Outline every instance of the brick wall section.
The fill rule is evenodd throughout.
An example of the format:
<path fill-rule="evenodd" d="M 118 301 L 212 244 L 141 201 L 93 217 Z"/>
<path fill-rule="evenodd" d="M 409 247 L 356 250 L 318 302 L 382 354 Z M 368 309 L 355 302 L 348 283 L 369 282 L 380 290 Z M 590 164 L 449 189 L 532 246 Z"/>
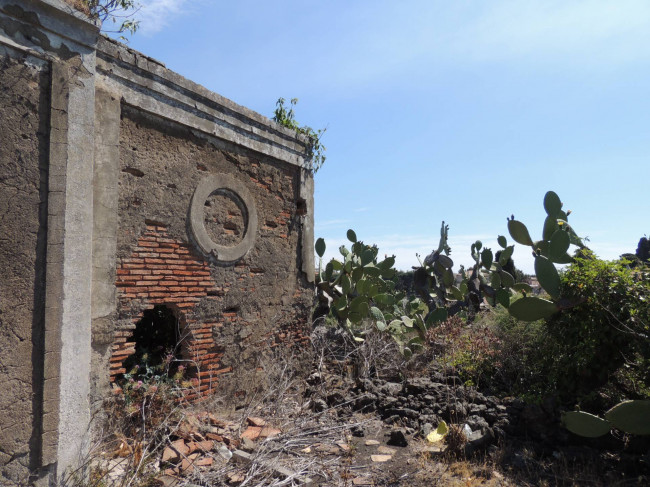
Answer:
<path fill-rule="evenodd" d="M 185 339 L 182 348 L 184 358 L 195 361 L 198 372 L 197 377 L 193 378 L 193 387 L 186 392 L 187 399 L 194 399 L 200 395 L 207 395 L 215 386 L 219 375 L 232 369 L 219 367 L 222 354 L 213 340 L 213 329 L 223 324 L 215 322 L 201 323 L 192 318 L 192 308 L 203 298 L 217 299 L 227 291 L 227 287 L 217 287 L 210 277 L 210 268 L 207 262 L 193 256 L 188 245 L 169 238 L 165 227 L 148 225 L 129 258 L 122 259 L 118 266 L 116 287 L 119 293 L 119 312 L 125 314 L 132 314 L 130 302 L 136 299 L 142 301 L 145 309 L 162 304 L 176 310 Z M 116 332 L 110 363 L 111 382 L 118 376 L 126 372 L 122 365 L 125 359 L 135 352 L 135 343 L 128 341 L 141 317 L 139 313 L 131 318 L 132 326 Z"/>
<path fill-rule="evenodd" d="M 202 363 L 199 388 L 215 389 L 233 405 L 242 405 L 249 395 L 264 387 L 279 356 L 288 354 L 306 362 L 309 358 L 310 309 L 313 301 L 313 285 L 306 280 L 301 269 L 301 243 L 304 232 L 300 209 L 300 170 L 295 167 L 218 139 L 199 137 L 181 125 L 138 112 L 128 105 L 121 104 L 118 202 L 119 216 L 117 235 L 118 305 L 112 320 L 114 337 L 121 342 L 112 351 L 112 377 L 117 374 L 124 360 L 133 350 L 127 343 L 135 325 L 146 310 L 160 304 L 175 310 L 192 336 L 184 352 L 191 360 L 193 350 L 198 348 L 208 365 Z M 187 215 L 193 193 L 200 182 L 212 174 L 228 174 L 245 185 L 251 193 L 258 215 L 255 244 L 244 257 L 231 264 L 215 263 L 203 254 L 188 240 Z M 213 240 L 229 246 L 240 238 L 244 228 L 233 229 L 234 224 L 243 219 L 240 211 L 225 198 L 216 197 L 204 208 L 204 223 Z M 168 261 L 178 252 L 190 267 L 190 275 L 178 275 L 185 269 L 167 269 Z M 166 256 L 152 255 L 166 248 L 170 245 Z M 205 272 L 201 279 L 193 279 L 194 272 Z M 300 354 L 290 344 L 299 344 Z M 138 275 L 133 271 L 152 271 Z"/>
<path fill-rule="evenodd" d="M 237 309 L 225 309 L 218 320 L 200 321 L 194 315 L 194 306 L 203 299 L 220 300 L 231 289 L 231 284 L 227 282 L 218 287 L 211 277 L 209 262 L 195 256 L 188 244 L 169 238 L 166 226 L 148 225 L 128 258 L 119 259 L 117 271 L 118 309 L 120 315 L 129 317 L 129 326 L 116 331 L 110 362 L 110 378 L 113 383 L 117 376 L 127 372 L 123 365 L 124 361 L 135 352 L 135 343 L 129 341 L 137 322 L 142 318 L 142 311 L 158 305 L 165 305 L 176 311 L 185 339 L 181 348 L 183 357 L 194 362 L 198 373 L 191 380 L 192 386 L 184 391 L 185 399 L 194 401 L 211 394 L 217 387 L 219 376 L 233 371 L 231 366 L 226 366 L 221 363 L 225 351 L 214 341 L 214 329 L 235 324 L 248 325 L 240 317 Z M 265 337 L 269 349 L 288 345 L 302 347 L 309 346 L 310 336 L 298 317 L 291 324 L 269 332 Z M 263 270 L 250 266 L 242 260 L 234 265 L 237 286 L 243 284 L 242 291 L 255 292 L 254 278 L 263 274 Z M 286 231 L 288 216 L 283 213 L 277 217 L 269 231 L 281 233 Z M 300 298 L 302 291 L 296 290 L 292 298 Z M 134 307 L 130 306 L 134 300 L 142 304 Z"/>

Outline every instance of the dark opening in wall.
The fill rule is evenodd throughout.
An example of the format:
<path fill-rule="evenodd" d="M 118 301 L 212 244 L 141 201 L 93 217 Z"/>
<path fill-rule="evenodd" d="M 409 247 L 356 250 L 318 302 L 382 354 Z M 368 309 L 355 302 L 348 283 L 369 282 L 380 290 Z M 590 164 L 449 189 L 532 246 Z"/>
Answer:
<path fill-rule="evenodd" d="M 183 357 L 181 343 L 184 338 L 180 321 L 172 309 L 164 305 L 158 305 L 153 308 L 145 311 L 141 319 L 136 323 L 136 327 L 129 341 L 135 343 L 135 352 L 123 361 L 123 366 L 133 379 L 147 376 L 167 374 L 171 376 L 176 373 Z"/>
<path fill-rule="evenodd" d="M 302 198 L 298 198 L 296 204 L 296 214 L 299 216 L 303 216 L 307 214 L 307 205 L 306 201 Z"/>

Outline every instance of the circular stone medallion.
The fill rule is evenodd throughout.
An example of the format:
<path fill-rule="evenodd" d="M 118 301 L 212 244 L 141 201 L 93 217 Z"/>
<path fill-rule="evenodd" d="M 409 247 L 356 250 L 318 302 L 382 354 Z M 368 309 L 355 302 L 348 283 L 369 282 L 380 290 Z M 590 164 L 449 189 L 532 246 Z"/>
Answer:
<path fill-rule="evenodd" d="M 190 209 L 190 229 L 193 237 L 202 252 L 213 257 L 220 263 L 231 263 L 240 259 L 253 247 L 257 231 L 258 219 L 254 199 L 244 184 L 231 176 L 226 174 L 219 173 L 204 178 L 198 185 L 192 197 Z M 226 246 L 215 243 L 210 237 L 205 227 L 205 218 L 204 214 L 206 203 L 213 194 L 226 196 L 234 201 L 241 212 L 244 222 L 244 233 L 240 241 L 234 246 Z"/>

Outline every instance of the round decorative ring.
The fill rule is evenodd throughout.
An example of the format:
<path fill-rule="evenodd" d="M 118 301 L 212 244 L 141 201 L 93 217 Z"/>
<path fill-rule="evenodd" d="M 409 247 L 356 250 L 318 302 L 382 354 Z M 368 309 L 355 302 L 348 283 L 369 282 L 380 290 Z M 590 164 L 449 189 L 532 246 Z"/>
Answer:
<path fill-rule="evenodd" d="M 214 257 L 219 263 L 233 263 L 242 257 L 253 247 L 257 231 L 258 220 L 254 199 L 244 184 L 236 179 L 229 175 L 220 173 L 211 175 L 203 179 L 196 188 L 192 197 L 190 209 L 190 228 L 193 237 L 200 249 L 207 255 Z M 214 193 L 221 193 L 233 199 L 242 213 L 245 223 L 245 230 L 243 238 L 236 246 L 230 247 L 217 244 L 211 239 L 206 230 L 204 222 L 204 209 L 206 200 Z"/>

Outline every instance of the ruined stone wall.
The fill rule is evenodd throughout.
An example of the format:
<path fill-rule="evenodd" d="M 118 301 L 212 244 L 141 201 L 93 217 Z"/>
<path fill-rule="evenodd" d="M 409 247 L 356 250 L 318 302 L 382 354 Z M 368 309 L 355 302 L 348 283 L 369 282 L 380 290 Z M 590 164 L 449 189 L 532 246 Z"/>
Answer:
<path fill-rule="evenodd" d="M 140 113 L 126 105 L 122 110 L 120 134 L 119 219 L 117 236 L 118 340 L 114 345 L 112 357 L 113 377 L 125 371 L 119 367 L 129 348 L 128 336 L 145 309 L 161 303 L 177 310 L 178 318 L 187 326 L 189 359 L 197 361 L 200 383 L 196 383 L 196 392 L 206 394 L 219 388 L 220 392 L 245 399 L 248 387 L 264 376 L 264 358 L 270 356 L 277 339 L 286 343 L 308 340 L 308 311 L 313 299 L 311 285 L 301 271 L 297 252 L 302 236 L 299 186 L 301 169 L 209 137 L 199 137 L 180 125 Z M 251 249 L 240 259 L 224 264 L 203 253 L 190 237 L 188 214 L 193 193 L 201 181 L 214 174 L 227 174 L 248 188 L 257 216 L 256 238 Z M 243 238 L 246 226 L 240 208 L 227 196 L 215 199 L 214 195 L 207 200 L 202 217 L 211 238 L 230 248 Z M 296 328 L 296 332 L 288 334 L 280 331 L 284 327 Z"/>
<path fill-rule="evenodd" d="M 135 324 L 163 305 L 171 311 L 182 332 L 179 359 L 191 364 L 190 383 L 183 392 L 188 400 L 201 400 L 215 391 L 244 402 L 249 392 L 263 386 L 274 356 L 308 350 L 309 315 L 313 297 L 313 178 L 304 168 L 307 141 L 293 132 L 166 69 L 163 64 L 100 35 L 99 26 L 61 0 L 0 0 L 0 261 L 4 270 L 0 286 L 0 411 L 0 485 L 53 485 L 82 462 L 99 429 L 92 422 L 131 361 L 136 347 Z"/>
<path fill-rule="evenodd" d="M 40 429 L 40 389 L 32 390 L 32 376 L 42 377 L 43 355 L 44 272 L 46 219 L 49 98 L 49 66 L 41 60 L 0 45 L 0 198 L 0 260 L 2 264 L 2 279 L 0 283 L 0 380 L 0 409 L 4 418 L 0 440 L 0 467 L 3 477 L 17 482 L 28 477 L 30 467 L 39 459 L 30 458 L 30 444 L 37 440 Z"/>

